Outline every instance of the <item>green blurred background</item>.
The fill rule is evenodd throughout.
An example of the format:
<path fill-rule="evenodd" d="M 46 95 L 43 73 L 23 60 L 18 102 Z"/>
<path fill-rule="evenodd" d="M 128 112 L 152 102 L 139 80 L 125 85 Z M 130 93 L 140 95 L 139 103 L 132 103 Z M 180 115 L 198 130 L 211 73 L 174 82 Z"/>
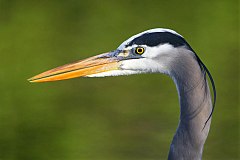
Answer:
<path fill-rule="evenodd" d="M 195 0 L 187 1 L 156 0 L 152 1 L 127 0 L 115 1 L 107 0 L 103 1 L 57 0 L 48 1 L 20 0 L 0 0 L 0 132 L 0 160 L 45 160 L 49 159 L 86 160 L 129 160 L 166 159 L 171 141 L 177 127 L 179 116 L 179 107 L 177 93 L 174 83 L 169 77 L 160 74 L 102 78 L 82 78 L 51 83 L 31 84 L 26 80 L 34 75 L 57 66 L 114 49 L 123 41 L 136 33 L 152 28 L 161 27 L 174 29 L 185 37 L 208 67 L 214 77 L 218 94 L 216 107 L 209 136 L 205 145 L 203 159 L 212 160 L 239 159 L 239 85 L 239 34 L 238 30 L 239 2 L 232 0 L 199 1 Z"/>

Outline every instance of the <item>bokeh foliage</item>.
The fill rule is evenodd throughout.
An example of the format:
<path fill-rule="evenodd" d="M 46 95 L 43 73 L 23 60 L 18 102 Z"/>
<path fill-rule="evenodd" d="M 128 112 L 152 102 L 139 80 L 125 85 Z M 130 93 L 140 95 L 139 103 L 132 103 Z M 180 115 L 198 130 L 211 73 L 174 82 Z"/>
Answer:
<path fill-rule="evenodd" d="M 36 1 L 24 0 L 0 0 L 0 53 L 1 57 L 0 68 L 0 160 L 64 159 L 73 160 L 79 159 L 88 160 L 96 159 L 123 160 L 166 159 L 170 143 L 177 126 L 179 115 L 178 99 L 175 86 L 171 79 L 163 75 L 140 75 L 124 77 L 96 78 L 84 78 L 52 83 L 34 84 L 27 83 L 26 79 L 45 70 L 70 62 L 114 49 L 124 40 L 137 33 L 147 29 L 159 27 L 172 28 L 184 36 L 208 67 L 214 77 L 218 93 L 217 103 L 209 136 L 205 145 L 203 159 L 239 159 L 239 61 L 239 5 L 237 0 L 217 0 L 209 1 L 185 0 L 179 1 L 167 0 L 126 0 L 116 1 L 106 0 L 102 1 L 94 0 L 67 0 Z"/>

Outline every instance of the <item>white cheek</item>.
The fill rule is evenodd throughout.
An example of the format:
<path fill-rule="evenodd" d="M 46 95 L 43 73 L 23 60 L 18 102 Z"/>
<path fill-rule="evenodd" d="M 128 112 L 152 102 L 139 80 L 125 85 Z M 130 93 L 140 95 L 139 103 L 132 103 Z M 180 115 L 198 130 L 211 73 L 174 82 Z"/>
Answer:
<path fill-rule="evenodd" d="M 141 59 L 134 59 L 123 61 L 122 62 L 121 69 L 126 70 L 130 70 L 137 71 L 143 73 L 165 73 L 166 68 L 159 63 L 158 63 L 155 61 L 151 59 L 143 58 Z"/>
<path fill-rule="evenodd" d="M 152 58 L 160 57 L 161 55 L 172 52 L 176 49 L 171 45 L 169 44 L 165 44 L 161 45 L 160 43 L 160 45 L 153 47 L 147 47 L 146 52 L 142 55 L 143 57 Z"/>
<path fill-rule="evenodd" d="M 126 70 L 111 70 L 113 71 L 109 71 L 95 74 L 85 76 L 88 77 L 105 77 L 114 76 L 129 75 L 135 74 L 139 74 L 142 73 L 138 71 Z"/>

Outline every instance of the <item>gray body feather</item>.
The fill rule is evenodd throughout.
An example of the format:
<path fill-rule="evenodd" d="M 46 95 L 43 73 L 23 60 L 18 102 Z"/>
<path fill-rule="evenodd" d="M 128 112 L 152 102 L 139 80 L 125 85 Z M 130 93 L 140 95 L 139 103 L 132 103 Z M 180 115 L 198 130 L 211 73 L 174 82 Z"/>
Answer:
<path fill-rule="evenodd" d="M 208 122 L 204 128 L 204 125 L 210 114 L 212 109 L 212 105 L 209 87 L 206 79 L 203 72 L 200 67 L 197 60 L 193 53 L 189 53 L 185 49 L 178 49 L 178 52 L 180 52 L 181 57 L 175 57 L 171 64 L 170 75 L 173 79 L 177 87 L 180 105 L 180 119 L 178 127 L 175 135 L 172 141 L 168 157 L 169 160 L 200 160 L 202 156 L 203 149 L 206 138 L 207 138 L 210 127 L 211 119 Z"/>

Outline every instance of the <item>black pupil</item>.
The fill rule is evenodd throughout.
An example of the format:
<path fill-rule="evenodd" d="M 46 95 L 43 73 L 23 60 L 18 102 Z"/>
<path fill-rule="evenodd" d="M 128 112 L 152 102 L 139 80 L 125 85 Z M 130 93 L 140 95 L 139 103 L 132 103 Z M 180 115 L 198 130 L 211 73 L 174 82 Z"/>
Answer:
<path fill-rule="evenodd" d="M 142 53 L 143 51 L 143 49 L 142 48 L 138 48 L 138 53 Z"/>

